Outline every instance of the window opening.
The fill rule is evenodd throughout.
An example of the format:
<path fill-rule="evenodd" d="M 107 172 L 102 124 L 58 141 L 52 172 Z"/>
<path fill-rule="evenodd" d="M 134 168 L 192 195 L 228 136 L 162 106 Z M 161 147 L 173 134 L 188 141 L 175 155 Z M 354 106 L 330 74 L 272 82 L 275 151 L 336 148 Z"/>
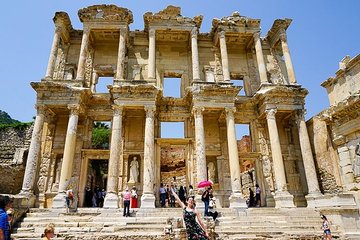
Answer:
<path fill-rule="evenodd" d="M 231 81 L 233 82 L 234 86 L 238 86 L 242 87 L 238 94 L 238 96 L 244 96 L 246 95 L 245 90 L 244 83 L 243 79 L 232 79 Z"/>
<path fill-rule="evenodd" d="M 161 138 L 184 138 L 184 122 L 161 122 L 161 132 L 160 134 Z"/>
<path fill-rule="evenodd" d="M 181 96 L 181 78 L 169 77 L 165 77 L 163 83 L 163 96 L 165 97 L 169 97 L 180 98 Z"/>
<path fill-rule="evenodd" d="M 107 85 L 113 85 L 113 77 L 99 77 L 95 86 L 95 92 L 98 93 L 109 93 L 109 91 L 107 87 Z"/>

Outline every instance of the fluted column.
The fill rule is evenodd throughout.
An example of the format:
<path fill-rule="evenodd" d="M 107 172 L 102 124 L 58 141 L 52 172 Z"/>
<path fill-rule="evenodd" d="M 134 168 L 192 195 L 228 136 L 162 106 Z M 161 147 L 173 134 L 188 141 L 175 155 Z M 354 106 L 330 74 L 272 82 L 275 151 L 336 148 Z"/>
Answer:
<path fill-rule="evenodd" d="M 320 188 L 318 182 L 315 165 L 312 152 L 308 133 L 304 117 L 305 111 L 303 110 L 298 110 L 296 114 L 296 122 L 298 127 L 299 137 L 300 144 L 303 162 L 305 170 L 306 179 L 308 187 L 308 195 L 306 196 L 308 203 L 308 207 L 314 207 L 315 202 L 313 198 L 321 196 Z"/>
<path fill-rule="evenodd" d="M 85 68 L 86 56 L 89 43 L 90 28 L 84 28 L 83 30 L 83 34 L 82 39 L 80 52 L 78 64 L 77 69 L 76 81 L 77 80 L 81 81 L 84 80 L 85 72 Z"/>
<path fill-rule="evenodd" d="M 110 150 L 110 155 L 108 167 L 107 189 L 107 193 L 104 202 L 104 208 L 118 208 L 118 179 L 119 175 L 118 172 L 120 159 L 122 151 L 121 147 L 122 139 L 122 120 L 123 106 L 115 105 L 113 107 L 114 112 L 113 116 L 111 137 Z"/>
<path fill-rule="evenodd" d="M 155 79 L 156 77 L 156 70 L 155 66 L 156 60 L 156 48 L 155 44 L 156 40 L 155 38 L 156 34 L 156 30 L 154 29 L 150 29 L 149 32 L 149 47 L 148 66 L 148 78 L 151 79 Z"/>
<path fill-rule="evenodd" d="M 226 43 L 225 33 L 226 32 L 223 31 L 219 32 L 220 49 L 221 53 L 222 66 L 224 81 L 230 81 L 230 74 L 229 70 L 228 57 Z"/>
<path fill-rule="evenodd" d="M 241 189 L 240 170 L 239 158 L 238 153 L 236 133 L 235 123 L 234 116 L 234 112 L 237 110 L 233 107 L 226 107 L 225 110 L 226 115 L 227 133 L 228 150 L 230 171 L 231 183 L 232 191 L 231 195 L 229 199 L 230 203 L 230 208 L 247 208 L 246 202 L 242 195 Z"/>
<path fill-rule="evenodd" d="M 126 47 L 126 41 L 127 29 L 125 28 L 120 28 L 120 33 L 118 51 L 118 56 L 117 63 L 116 76 L 114 82 L 116 82 L 124 80 L 124 66 Z"/>
<path fill-rule="evenodd" d="M 75 153 L 76 143 L 76 138 L 80 106 L 76 104 L 72 104 L 68 106 L 70 113 L 65 141 L 65 144 L 63 156 L 63 161 L 61 166 L 59 186 L 58 194 L 55 197 L 53 203 L 53 208 L 63 208 L 65 203 L 65 195 L 66 189 L 72 176 L 73 164 L 74 157 Z"/>
<path fill-rule="evenodd" d="M 287 40 L 286 33 L 284 30 L 283 33 L 280 34 L 280 38 L 283 54 L 285 62 L 285 64 L 289 80 L 290 84 L 296 84 L 297 82 L 295 77 L 295 73 L 294 71 L 292 62 L 288 45 Z"/>
<path fill-rule="evenodd" d="M 275 115 L 277 111 L 276 109 L 266 109 L 266 114 L 268 129 L 270 140 L 271 150 L 273 163 L 274 171 L 276 186 L 276 191 L 274 196 L 276 208 L 290 207 L 294 207 L 293 196 L 288 192 L 287 187 L 285 172 L 284 164 L 281 149 L 280 140 L 277 127 L 276 119 Z"/>
<path fill-rule="evenodd" d="M 33 194 L 34 188 L 35 179 L 38 166 L 40 150 L 41 146 L 41 138 L 45 115 L 45 107 L 40 105 L 36 105 L 37 113 L 35 120 L 31 141 L 28 154 L 27 159 L 24 177 L 22 187 L 20 194 Z"/>
<path fill-rule="evenodd" d="M 54 35 L 51 49 L 49 58 L 48 63 L 47 69 L 45 77 L 47 79 L 52 79 L 54 71 L 56 58 L 59 44 L 60 40 L 60 30 L 62 30 L 58 27 L 56 27 Z"/>
<path fill-rule="evenodd" d="M 267 74 L 264 59 L 262 48 L 262 46 L 260 36 L 260 32 L 256 32 L 253 36 L 254 36 L 255 48 L 256 55 L 259 72 L 260 79 L 261 83 L 268 83 Z"/>
<path fill-rule="evenodd" d="M 156 109 L 156 106 L 145 106 L 146 117 L 145 128 L 145 134 L 144 155 L 144 159 L 143 182 L 143 194 L 141 198 L 141 208 L 155 208 L 155 198 L 153 188 L 155 171 L 154 167 L 154 155 L 155 151 L 154 136 L 154 117 Z"/>
<path fill-rule="evenodd" d="M 197 81 L 200 80 L 199 65 L 199 60 L 197 36 L 198 38 L 198 31 L 195 27 L 191 32 L 191 39 L 192 57 L 192 66 L 193 76 L 193 80 Z"/>

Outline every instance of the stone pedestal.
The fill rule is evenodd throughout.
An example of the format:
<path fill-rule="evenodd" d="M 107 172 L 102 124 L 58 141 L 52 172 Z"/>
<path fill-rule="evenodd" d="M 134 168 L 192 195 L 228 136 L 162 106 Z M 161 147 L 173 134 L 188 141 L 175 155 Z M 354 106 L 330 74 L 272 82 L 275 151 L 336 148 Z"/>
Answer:
<path fill-rule="evenodd" d="M 52 208 L 64 208 L 65 211 L 66 209 L 66 193 L 64 192 L 60 192 L 54 197 L 53 201 Z"/>
<path fill-rule="evenodd" d="M 230 195 L 229 200 L 230 204 L 230 208 L 248 208 L 246 201 L 241 193 L 238 193 L 234 192 Z"/>
<path fill-rule="evenodd" d="M 141 208 L 155 208 L 155 196 L 152 194 L 148 194 L 146 193 L 142 195 L 141 200 Z"/>
<path fill-rule="evenodd" d="M 118 195 L 116 193 L 110 192 L 112 193 L 107 193 L 105 198 L 104 201 L 104 208 L 118 208 L 119 204 L 119 202 Z"/>
<path fill-rule="evenodd" d="M 295 207 L 293 199 L 294 199 L 292 195 L 287 191 L 277 191 L 274 196 L 275 204 L 275 208 L 293 208 Z"/>

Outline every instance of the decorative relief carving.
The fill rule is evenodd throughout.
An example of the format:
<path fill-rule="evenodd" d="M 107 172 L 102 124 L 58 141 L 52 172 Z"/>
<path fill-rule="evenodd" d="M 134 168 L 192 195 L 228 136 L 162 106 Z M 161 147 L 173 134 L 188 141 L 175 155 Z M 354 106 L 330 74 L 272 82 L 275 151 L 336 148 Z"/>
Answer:
<path fill-rule="evenodd" d="M 265 110 L 266 114 L 266 118 L 269 119 L 276 120 L 275 116 L 277 111 L 277 109 L 275 108 L 271 109 L 269 109 Z"/>
<path fill-rule="evenodd" d="M 131 11 L 125 8 L 122 8 L 115 5 L 108 5 L 102 4 L 104 5 L 96 5 L 85 8 L 79 10 L 78 15 L 81 21 L 81 22 L 92 21 L 90 20 L 105 21 L 123 21 L 129 24 L 133 22 L 133 16 Z"/>
<path fill-rule="evenodd" d="M 87 49 L 85 65 L 85 84 L 88 88 L 90 86 L 92 73 L 93 69 L 93 58 L 94 50 L 93 48 L 89 46 Z"/>
<path fill-rule="evenodd" d="M 267 71 L 270 75 L 270 80 L 273 84 L 282 85 L 286 83 L 285 80 L 285 79 L 281 71 L 281 69 L 277 60 L 273 55 L 267 55 L 267 58 L 268 62 L 266 65 Z"/>
<path fill-rule="evenodd" d="M 355 159 L 353 164 L 353 168 L 354 176 L 356 177 L 360 177 L 360 142 L 356 145 L 355 154 Z"/>
<path fill-rule="evenodd" d="M 55 65 L 53 79 L 63 79 L 64 75 L 65 67 L 65 55 L 63 47 L 59 47 L 57 53 L 57 57 Z"/>

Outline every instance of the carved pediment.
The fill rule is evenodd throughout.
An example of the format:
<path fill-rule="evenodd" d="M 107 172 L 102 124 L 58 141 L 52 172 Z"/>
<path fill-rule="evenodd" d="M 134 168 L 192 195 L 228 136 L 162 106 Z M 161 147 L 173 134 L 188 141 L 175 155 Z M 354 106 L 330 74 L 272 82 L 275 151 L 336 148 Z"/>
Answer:
<path fill-rule="evenodd" d="M 216 18 L 213 19 L 211 33 L 213 33 L 217 31 L 218 30 L 227 28 L 228 29 L 232 27 L 238 28 L 240 27 L 245 28 L 243 27 L 250 28 L 259 28 L 260 26 L 260 19 L 253 19 L 243 16 L 241 16 L 239 12 L 235 12 L 231 15 L 233 16 L 224 17 L 220 19 Z"/>
<path fill-rule="evenodd" d="M 171 6 L 171 5 L 159 12 L 154 14 L 152 12 L 148 12 L 144 14 L 144 20 L 145 30 L 149 30 L 149 25 L 155 25 L 159 26 L 163 25 L 166 26 L 170 24 L 174 26 L 197 27 L 199 29 L 201 25 L 203 18 L 204 17 L 200 15 L 193 18 L 185 17 L 181 15 L 181 8 L 179 7 Z"/>
<path fill-rule="evenodd" d="M 125 8 L 122 8 L 115 5 L 108 5 L 102 4 L 104 5 L 95 5 L 85 8 L 79 10 L 78 13 L 79 18 L 81 22 L 92 21 L 114 21 L 119 22 L 117 21 L 125 22 L 129 24 L 133 22 L 133 15 L 131 11 Z"/>

